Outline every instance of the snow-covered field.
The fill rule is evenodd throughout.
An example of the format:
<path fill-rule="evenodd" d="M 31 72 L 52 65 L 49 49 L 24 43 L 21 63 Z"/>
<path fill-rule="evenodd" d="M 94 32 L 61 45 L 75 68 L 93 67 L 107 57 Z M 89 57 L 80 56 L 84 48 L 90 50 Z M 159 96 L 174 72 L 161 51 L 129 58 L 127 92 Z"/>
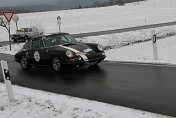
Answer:
<path fill-rule="evenodd" d="M 133 109 L 119 106 L 112 105 L 104 103 L 89 100 L 58 94 L 51 93 L 32 89 L 17 86 L 13 86 L 13 89 L 15 97 L 15 102 L 10 104 L 9 105 L 8 98 L 4 84 L 0 83 L 0 118 L 171 118 L 168 116 L 166 116 L 152 113 Z"/>
<path fill-rule="evenodd" d="M 36 26 L 43 28 L 47 33 L 53 32 L 57 32 L 58 31 L 58 27 L 56 22 L 56 18 L 57 16 L 61 16 L 62 20 L 62 31 L 64 32 L 75 33 L 79 33 L 105 30 L 116 29 L 127 27 L 149 24 L 167 22 L 176 20 L 176 0 L 148 0 L 138 3 L 131 3 L 124 6 L 113 6 L 98 8 L 81 9 L 73 10 L 54 11 L 33 13 L 21 14 L 17 15 L 20 17 L 19 23 L 19 27 L 23 27 Z M 5 29 L 1 27 L 0 30 L 0 41 L 8 40 L 8 35 Z M 15 33 L 15 22 L 14 24 L 12 20 L 11 27 L 11 33 Z"/>

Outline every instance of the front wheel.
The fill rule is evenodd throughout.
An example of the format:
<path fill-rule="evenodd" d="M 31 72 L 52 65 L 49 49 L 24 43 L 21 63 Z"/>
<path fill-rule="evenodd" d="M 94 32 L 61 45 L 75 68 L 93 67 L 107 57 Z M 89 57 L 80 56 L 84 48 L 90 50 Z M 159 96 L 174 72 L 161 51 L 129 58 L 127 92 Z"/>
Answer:
<path fill-rule="evenodd" d="M 54 57 L 53 59 L 52 57 L 51 64 L 52 68 L 54 72 L 58 73 L 62 71 L 62 66 L 61 62 L 58 57 Z"/>
<path fill-rule="evenodd" d="M 27 71 L 31 69 L 31 66 L 28 62 L 26 57 L 24 56 L 22 56 L 20 60 L 20 63 L 23 70 Z"/>

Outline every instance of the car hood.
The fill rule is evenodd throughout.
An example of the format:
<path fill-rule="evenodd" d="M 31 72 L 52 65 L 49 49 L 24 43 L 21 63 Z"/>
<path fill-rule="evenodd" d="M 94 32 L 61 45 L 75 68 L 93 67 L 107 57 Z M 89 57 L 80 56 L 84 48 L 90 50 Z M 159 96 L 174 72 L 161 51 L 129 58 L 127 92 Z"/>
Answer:
<path fill-rule="evenodd" d="M 81 43 L 76 43 L 74 44 L 73 44 L 62 46 L 64 49 L 64 47 L 67 48 L 68 46 L 68 50 L 70 47 L 70 49 L 74 49 L 79 51 L 82 52 L 85 50 L 91 48 L 85 44 Z"/>
<path fill-rule="evenodd" d="M 50 49 L 55 50 L 72 50 L 70 51 L 76 50 L 80 52 L 83 52 L 87 49 L 91 49 L 88 45 L 81 43 L 75 43 L 75 44 L 61 45 L 56 46 L 52 47 L 50 47 Z"/>

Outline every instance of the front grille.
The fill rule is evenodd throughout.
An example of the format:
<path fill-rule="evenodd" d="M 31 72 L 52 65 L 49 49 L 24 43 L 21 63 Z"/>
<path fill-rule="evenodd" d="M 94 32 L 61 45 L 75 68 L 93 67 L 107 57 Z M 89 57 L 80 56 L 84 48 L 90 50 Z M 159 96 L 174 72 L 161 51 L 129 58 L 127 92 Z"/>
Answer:
<path fill-rule="evenodd" d="M 101 53 L 98 53 L 94 51 L 92 51 L 87 54 L 86 55 L 90 61 L 91 58 L 92 59 L 97 58 L 101 56 Z"/>

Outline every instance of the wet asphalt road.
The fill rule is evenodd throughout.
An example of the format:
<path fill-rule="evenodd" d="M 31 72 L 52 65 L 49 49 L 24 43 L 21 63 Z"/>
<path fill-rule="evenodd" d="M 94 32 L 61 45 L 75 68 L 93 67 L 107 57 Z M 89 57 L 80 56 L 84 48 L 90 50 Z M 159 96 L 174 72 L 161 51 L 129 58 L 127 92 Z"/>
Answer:
<path fill-rule="evenodd" d="M 33 67 L 31 71 L 27 72 L 23 71 L 18 63 L 13 61 L 13 56 L 2 54 L 0 54 L 0 60 L 4 59 L 8 61 L 12 83 L 16 85 L 47 91 L 84 98 L 113 104 L 123 106 L 144 110 L 167 115 L 172 116 L 176 116 L 176 68 L 172 67 L 156 66 L 146 65 L 124 64 L 120 63 L 104 62 L 99 65 L 99 67 L 93 68 L 84 68 L 71 70 L 67 70 L 60 74 L 56 74 L 54 73 L 46 67 Z M 3 82 L 1 70 L 0 72 L 0 82 Z"/>

